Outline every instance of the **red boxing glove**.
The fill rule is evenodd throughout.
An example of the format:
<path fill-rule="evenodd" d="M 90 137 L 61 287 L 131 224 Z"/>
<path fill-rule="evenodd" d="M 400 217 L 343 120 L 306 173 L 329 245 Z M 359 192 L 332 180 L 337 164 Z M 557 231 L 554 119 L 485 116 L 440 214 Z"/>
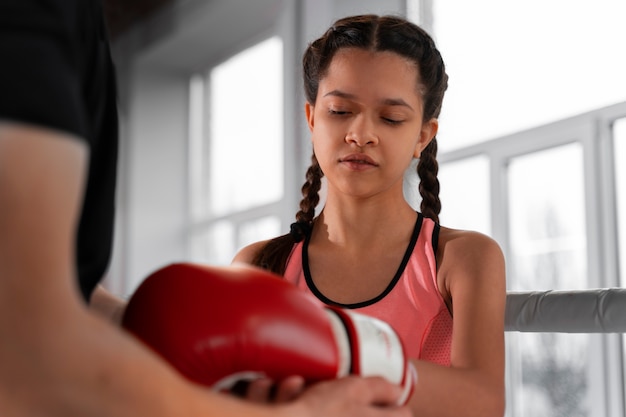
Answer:
<path fill-rule="evenodd" d="M 231 389 L 236 382 L 264 377 L 274 380 L 281 380 L 292 375 L 300 375 L 309 383 L 355 374 L 363 376 L 381 376 L 403 387 L 402 405 L 408 400 L 418 375 L 406 358 L 403 345 L 395 331 L 383 321 L 347 310 L 321 306 L 318 301 L 270 272 L 247 265 L 216 267 L 180 263 L 156 271 L 145 279 L 129 299 L 121 325 L 162 356 L 190 380 L 220 390 Z"/>

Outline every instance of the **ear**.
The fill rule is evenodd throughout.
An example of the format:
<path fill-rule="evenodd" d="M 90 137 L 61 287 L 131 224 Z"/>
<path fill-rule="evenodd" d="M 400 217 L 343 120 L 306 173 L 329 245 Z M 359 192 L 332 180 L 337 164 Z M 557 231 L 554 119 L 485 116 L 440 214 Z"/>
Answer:
<path fill-rule="evenodd" d="M 436 135 L 438 131 L 438 120 L 435 118 L 433 118 L 428 121 L 422 124 L 419 138 L 415 148 L 414 157 L 419 158 L 422 152 L 428 145 L 433 139 Z"/>
<path fill-rule="evenodd" d="M 305 104 L 305 114 L 306 116 L 309 129 L 312 133 L 313 130 L 314 124 L 314 105 L 313 105 L 307 101 Z"/>

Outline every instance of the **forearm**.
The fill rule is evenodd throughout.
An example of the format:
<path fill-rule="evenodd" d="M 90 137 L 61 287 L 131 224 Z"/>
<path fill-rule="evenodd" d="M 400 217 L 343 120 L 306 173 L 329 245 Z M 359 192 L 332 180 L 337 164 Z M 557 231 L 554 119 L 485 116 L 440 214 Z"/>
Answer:
<path fill-rule="evenodd" d="M 491 375 L 479 369 L 465 369 L 450 367 L 446 367 L 423 361 L 413 361 L 418 373 L 418 381 L 409 404 L 414 416 L 425 417 L 444 417 L 448 416 L 481 417 L 502 417 L 504 413 L 505 398 L 504 385 L 504 377 Z"/>
<path fill-rule="evenodd" d="M 93 417 L 170 417 L 186 416 L 255 417 L 374 416 L 405 417 L 403 410 L 372 406 L 376 404 L 391 404 L 398 398 L 400 389 L 381 380 L 345 379 L 316 385 L 291 402 L 273 405 L 255 403 L 212 391 L 207 387 L 190 383 L 157 356 L 119 328 L 87 310 L 78 301 L 71 299 L 57 304 L 57 308 L 49 308 L 40 314 L 8 314 L 10 310 L 26 312 L 21 302 L 0 304 L 0 327 L 3 331 L 0 346 L 0 416 Z M 17 315 L 23 317 L 21 321 L 13 320 Z"/>
<path fill-rule="evenodd" d="M 222 416 L 239 415 L 259 416 L 269 415 L 269 411 L 264 407 L 248 404 L 188 383 L 149 351 L 116 328 L 87 312 L 75 310 L 64 326 L 52 326 L 48 329 L 42 329 L 36 320 L 22 322 L 18 325 L 2 327 L 10 332 L 0 346 L 0 363 L 4 364 L 0 377 L 0 415 L 89 416 L 95 417 L 132 416 L 203 416 L 218 415 Z M 18 327 L 27 328 L 33 323 L 32 332 L 17 332 Z M 55 319 L 64 319 L 57 311 Z"/>
<path fill-rule="evenodd" d="M 19 325 L 30 330 L 21 334 L 8 323 L 11 346 L 2 345 L 1 362 L 11 366 L 3 369 L 1 383 L 3 388 L 10 389 L 12 394 L 2 402 L 2 406 L 12 405 L 18 415 L 39 415 L 62 416 L 85 415 L 98 416 L 165 415 L 169 407 L 163 388 L 167 385 L 173 393 L 181 389 L 181 385 L 166 368 L 118 330 L 79 308 L 63 310 L 74 311 L 70 318 L 60 311 L 48 312 L 47 319 L 33 315 L 25 316 Z"/>

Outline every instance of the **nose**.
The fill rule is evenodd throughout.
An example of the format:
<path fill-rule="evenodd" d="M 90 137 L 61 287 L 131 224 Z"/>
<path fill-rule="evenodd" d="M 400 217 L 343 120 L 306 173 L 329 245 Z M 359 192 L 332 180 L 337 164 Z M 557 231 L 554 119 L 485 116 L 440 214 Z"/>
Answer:
<path fill-rule="evenodd" d="M 346 143 L 350 144 L 354 144 L 360 147 L 363 147 L 367 145 L 374 145 L 378 143 L 378 137 L 374 130 L 374 124 L 368 121 L 366 117 L 362 115 L 356 117 L 346 133 L 345 138 Z"/>

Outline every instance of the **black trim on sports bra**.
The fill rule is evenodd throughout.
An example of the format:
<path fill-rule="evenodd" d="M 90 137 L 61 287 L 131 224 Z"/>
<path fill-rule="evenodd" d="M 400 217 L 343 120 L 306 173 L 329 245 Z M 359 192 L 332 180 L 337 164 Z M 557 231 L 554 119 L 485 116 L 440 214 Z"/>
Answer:
<path fill-rule="evenodd" d="M 396 285 L 403 273 L 416 245 L 423 221 L 423 215 L 417 211 L 417 217 L 413 232 L 408 246 L 404 254 L 402 261 L 393 278 L 383 292 L 374 298 L 364 301 L 356 303 L 345 304 L 333 301 L 325 296 L 315 285 L 312 278 L 309 266 L 308 253 L 308 248 L 311 234 L 308 234 L 303 243 L 302 250 L 302 267 L 306 282 L 308 287 L 317 298 L 326 304 L 343 308 L 353 309 L 367 306 L 376 303 L 385 297 Z"/>
<path fill-rule="evenodd" d="M 437 223 L 435 223 L 434 226 L 432 238 L 432 243 L 433 251 L 435 255 L 437 254 L 438 246 L 438 242 L 440 229 L 440 225 Z"/>

